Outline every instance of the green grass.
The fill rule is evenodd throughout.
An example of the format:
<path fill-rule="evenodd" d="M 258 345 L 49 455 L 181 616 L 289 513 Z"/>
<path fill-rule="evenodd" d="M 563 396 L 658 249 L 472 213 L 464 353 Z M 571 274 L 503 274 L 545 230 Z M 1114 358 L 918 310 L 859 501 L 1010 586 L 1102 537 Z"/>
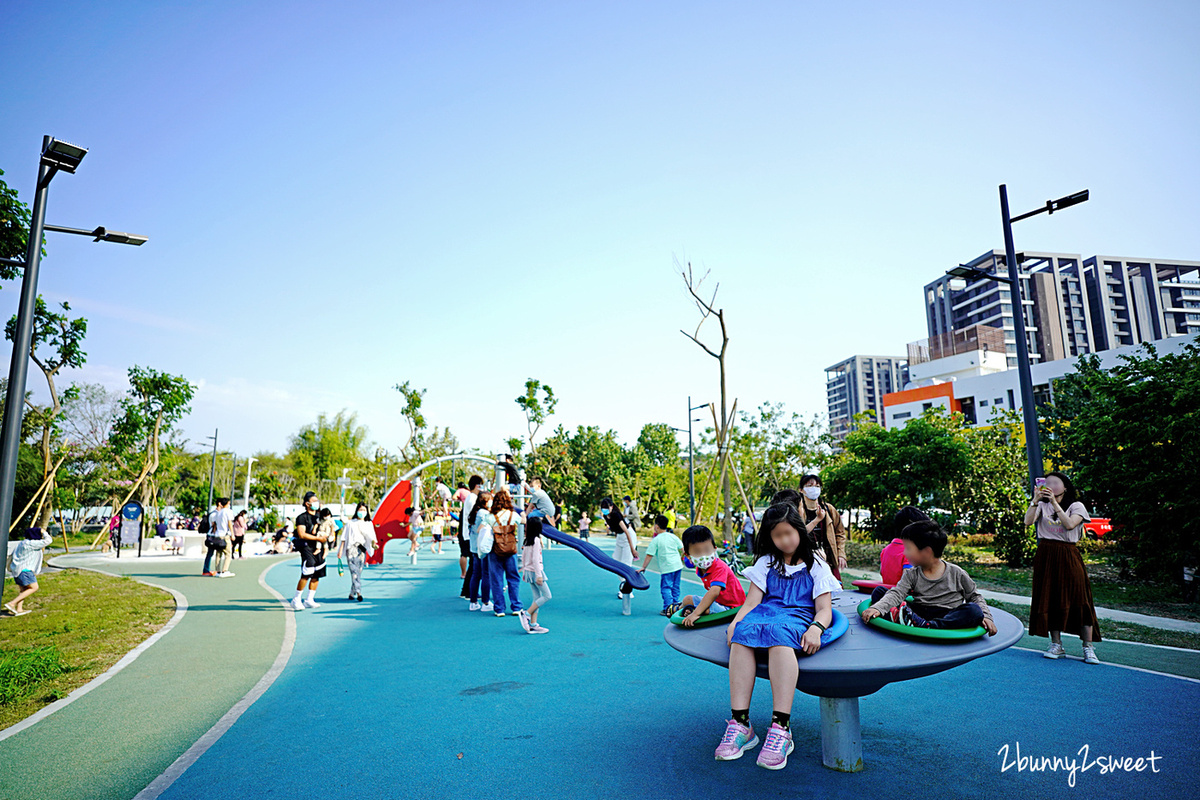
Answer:
<path fill-rule="evenodd" d="M 175 612 L 175 599 L 168 593 L 126 578 L 72 570 L 39 575 L 40 590 L 24 603 L 30 613 L 21 617 L 0 617 L 0 728 L 8 727 L 98 676 L 165 624 Z M 3 598 L 8 602 L 15 594 L 15 584 L 7 580 Z"/>
<path fill-rule="evenodd" d="M 3 653 L 0 657 L 0 706 L 13 706 L 30 694 L 38 685 L 61 675 L 65 670 L 61 662 L 61 654 L 54 644 L 40 647 Z"/>

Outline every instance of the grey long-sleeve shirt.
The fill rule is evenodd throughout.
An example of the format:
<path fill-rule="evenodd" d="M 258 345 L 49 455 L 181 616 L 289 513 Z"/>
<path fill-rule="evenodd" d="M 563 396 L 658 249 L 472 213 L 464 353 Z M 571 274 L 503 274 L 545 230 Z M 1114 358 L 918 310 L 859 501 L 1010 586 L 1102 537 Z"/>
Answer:
<path fill-rule="evenodd" d="M 903 602 L 907 596 L 912 595 L 914 603 L 950 610 L 967 603 L 974 603 L 978 605 L 987 619 L 992 619 L 989 607 L 977 588 L 973 580 L 961 567 L 949 562 L 943 562 L 946 568 L 937 580 L 929 579 L 921 568 L 915 567 L 904 570 L 899 582 L 878 601 L 869 607 L 884 613 Z"/>

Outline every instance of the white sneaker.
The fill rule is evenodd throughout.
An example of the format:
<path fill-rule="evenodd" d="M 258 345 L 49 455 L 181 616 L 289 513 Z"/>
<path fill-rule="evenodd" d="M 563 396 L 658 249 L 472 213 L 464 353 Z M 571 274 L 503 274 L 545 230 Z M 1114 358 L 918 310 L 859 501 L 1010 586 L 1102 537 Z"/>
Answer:
<path fill-rule="evenodd" d="M 494 609 L 493 603 L 489 602 L 481 605 L 481 611 L 485 612 L 492 612 Z"/>
<path fill-rule="evenodd" d="M 308 608 L 315 608 L 321 605 L 314 600 L 309 598 L 307 598 L 303 601 L 303 605 Z"/>
<path fill-rule="evenodd" d="M 1099 664 L 1101 663 L 1095 653 L 1094 646 L 1090 645 L 1083 646 L 1084 662 L 1088 664 Z"/>
<path fill-rule="evenodd" d="M 1065 654 L 1065 650 L 1061 644 L 1052 642 L 1047 651 L 1043 654 L 1045 658 L 1054 659 L 1062 658 Z"/>
<path fill-rule="evenodd" d="M 469 606 L 469 611 L 479 611 L 482 605 L 476 602 L 472 602 Z"/>
<path fill-rule="evenodd" d="M 293 610 L 298 611 L 303 610 L 305 606 L 300 598 L 294 598 L 289 604 Z"/>
<path fill-rule="evenodd" d="M 235 573 L 228 571 L 217 573 L 217 577 L 221 578 L 225 578 L 234 577 Z"/>

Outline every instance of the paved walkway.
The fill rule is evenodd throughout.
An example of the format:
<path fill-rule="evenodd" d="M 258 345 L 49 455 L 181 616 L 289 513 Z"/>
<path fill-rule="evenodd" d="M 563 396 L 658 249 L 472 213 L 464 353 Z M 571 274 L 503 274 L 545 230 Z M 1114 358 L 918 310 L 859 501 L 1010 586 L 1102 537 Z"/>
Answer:
<path fill-rule="evenodd" d="M 189 608 L 175 627 L 110 680 L 29 728 L 0 742 L 0 798 L 129 798 L 145 787 L 219 720 L 266 673 L 281 650 L 285 619 L 277 600 L 257 581 L 261 572 L 282 557 L 244 559 L 235 562 L 236 577 L 227 579 L 201 578 L 199 561 L 173 558 L 107 558 L 91 554 L 56 557 L 59 566 L 84 566 L 123 575 L 177 590 L 187 598 Z"/>
<path fill-rule="evenodd" d="M 383 567 L 368 570 L 362 605 L 344 600 L 349 577 L 323 580 L 322 608 L 297 614 L 295 651 L 277 680 L 197 761 L 160 794 L 163 798 L 441 798 L 546 796 L 558 798 L 833 797 L 892 795 L 898 786 L 920 783 L 929 797 L 1077 797 L 1191 797 L 1200 750 L 1194 735 L 1200 716 L 1200 682 L 1110 666 L 1048 660 L 1015 648 L 928 678 L 891 685 L 861 701 L 865 771 L 851 776 L 820 767 L 818 699 L 798 694 L 792 717 L 797 748 L 784 772 L 757 769 L 753 755 L 733 763 L 714 762 L 712 752 L 728 715 L 727 672 L 681 655 L 664 645 L 656 585 L 635 597 L 633 617 L 623 617 L 615 593 L 618 581 L 564 547 L 545 553 L 554 599 L 542 614 L 547 636 L 524 635 L 516 619 L 470 613 L 460 598 L 457 557 L 423 557 L 415 567 L 391 550 Z M 223 695 L 202 662 L 235 651 L 263 674 L 279 650 L 284 610 L 267 599 L 242 561 L 237 578 L 225 581 L 178 575 L 188 592 L 214 592 L 205 614 L 191 614 L 139 659 L 174 672 L 174 683 L 144 697 L 130 687 L 102 699 L 104 689 L 131 679 L 130 668 L 79 702 L 106 700 L 72 713 L 73 706 L 0 744 L 0 795 L 17 797 L 131 797 L 171 763 L 257 680 L 233 675 L 240 687 Z M 1023 755 L 1073 757 L 1087 743 L 1091 756 L 1155 757 L 1155 772 L 1101 774 L 1098 765 L 1070 776 L 1003 765 L 1015 759 L 1018 741 Z M 267 584 L 289 595 L 297 572 L 291 562 L 267 572 Z M 202 699 L 209 708 L 208 717 L 176 732 L 172 720 Z M 770 717 L 770 689 L 759 681 L 751 715 L 760 726 Z M 183 627 L 191 616 L 218 619 L 200 638 Z M 105 740 L 86 733 L 103 717 L 113 717 Z M 253 629 L 269 641 L 228 640 L 232 632 Z M 180 632 L 172 658 L 151 658 Z M 238 599 L 259 604 L 253 612 L 227 610 Z M 128 728 L 151 727 L 131 740 Z"/>

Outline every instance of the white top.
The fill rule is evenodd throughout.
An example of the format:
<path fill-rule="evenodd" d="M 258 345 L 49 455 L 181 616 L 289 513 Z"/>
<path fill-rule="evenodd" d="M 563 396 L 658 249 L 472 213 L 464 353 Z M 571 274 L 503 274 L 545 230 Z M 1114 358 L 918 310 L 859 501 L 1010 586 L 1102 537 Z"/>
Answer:
<path fill-rule="evenodd" d="M 436 490 L 443 500 L 448 501 L 451 499 L 452 494 L 450 489 L 443 483 L 439 482 L 436 486 Z"/>
<path fill-rule="evenodd" d="M 842 588 L 841 584 L 833 574 L 829 566 L 820 555 L 814 554 L 814 560 L 811 572 L 813 583 L 812 598 L 816 598 L 822 594 L 829 592 L 832 597 L 837 597 Z M 767 556 L 762 556 L 755 561 L 753 565 L 744 570 L 743 576 L 765 593 L 767 589 L 767 577 L 772 568 L 770 564 L 771 558 Z M 803 562 L 796 565 L 784 565 L 785 573 L 790 576 L 807 569 Z"/>
<path fill-rule="evenodd" d="M 223 536 L 228 536 L 231 532 L 231 524 L 233 517 L 231 510 L 227 507 L 216 510 L 213 515 L 212 526 L 216 535 Z"/>
<path fill-rule="evenodd" d="M 54 541 L 48 531 L 42 531 L 43 538 L 35 540 L 26 539 L 20 540 L 12 550 L 10 573 L 14 579 L 23 571 L 27 570 L 39 575 L 41 571 L 43 550 Z"/>
<path fill-rule="evenodd" d="M 1037 537 L 1052 540 L 1062 541 L 1070 543 L 1078 542 L 1084 531 L 1083 521 L 1074 530 L 1067 530 L 1060 521 L 1052 521 L 1052 517 L 1055 513 L 1052 505 L 1047 502 L 1039 502 L 1037 506 L 1037 516 L 1035 520 Z M 1064 510 L 1068 516 L 1082 516 L 1084 522 L 1091 520 L 1090 514 L 1082 502 L 1076 501 Z"/>
<path fill-rule="evenodd" d="M 374 530 L 373 523 L 355 518 L 346 522 L 343 528 L 343 551 L 347 556 L 356 555 L 356 547 L 361 545 L 366 549 L 367 554 L 371 554 L 377 545 L 377 540 Z"/>

